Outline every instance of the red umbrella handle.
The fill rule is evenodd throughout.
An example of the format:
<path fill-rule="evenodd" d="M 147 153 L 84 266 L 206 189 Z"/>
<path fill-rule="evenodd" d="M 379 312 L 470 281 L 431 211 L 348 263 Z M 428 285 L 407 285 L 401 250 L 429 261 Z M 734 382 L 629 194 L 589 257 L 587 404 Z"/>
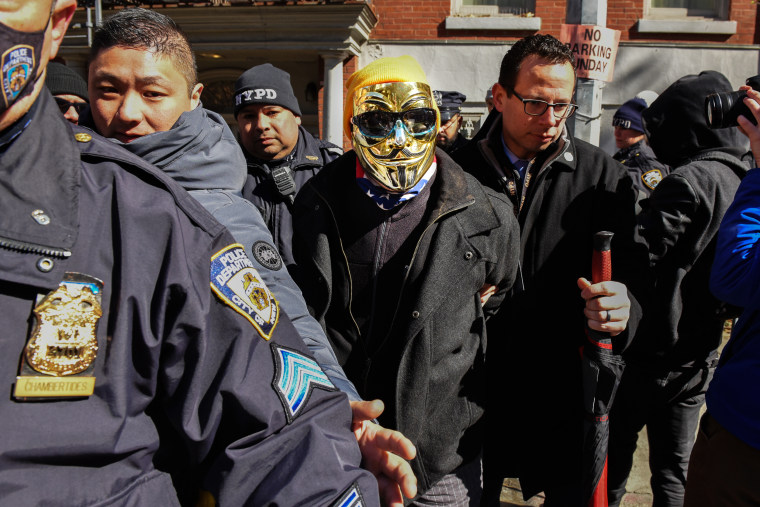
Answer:
<path fill-rule="evenodd" d="M 613 233 L 608 231 L 600 231 L 594 235 L 593 241 L 592 268 L 592 283 L 597 283 L 611 280 L 612 271 L 611 262 L 611 242 Z M 589 501 L 588 507 L 608 507 L 607 490 L 607 459 L 605 458 L 604 468 L 594 491 Z M 611 340 L 601 340 L 610 344 L 604 343 L 597 343 L 597 345 L 606 348 L 611 346 Z"/>
<path fill-rule="evenodd" d="M 593 241 L 594 245 L 592 257 L 592 283 L 597 283 L 611 280 L 612 271 L 611 262 L 611 241 L 613 236 L 613 232 L 603 231 L 595 233 Z"/>

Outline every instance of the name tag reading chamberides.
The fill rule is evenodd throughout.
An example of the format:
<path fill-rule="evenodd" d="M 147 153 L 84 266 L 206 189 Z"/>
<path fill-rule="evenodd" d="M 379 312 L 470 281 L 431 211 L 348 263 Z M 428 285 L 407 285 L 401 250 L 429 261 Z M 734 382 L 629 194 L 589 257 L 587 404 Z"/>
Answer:
<path fill-rule="evenodd" d="M 66 272 L 64 279 L 54 291 L 38 297 L 34 310 L 35 322 L 29 339 L 26 344 L 13 395 L 18 400 L 72 397 L 87 397 L 94 393 L 95 378 L 92 374 L 98 349 L 97 334 L 97 325 L 102 313 L 101 303 L 103 284 L 101 280 L 85 274 Z"/>

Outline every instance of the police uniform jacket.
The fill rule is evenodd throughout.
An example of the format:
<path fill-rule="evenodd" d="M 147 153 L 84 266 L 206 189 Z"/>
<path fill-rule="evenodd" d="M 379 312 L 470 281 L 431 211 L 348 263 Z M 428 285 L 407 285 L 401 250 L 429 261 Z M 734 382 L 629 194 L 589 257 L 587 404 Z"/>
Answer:
<path fill-rule="evenodd" d="M 612 278 L 628 286 L 631 308 L 627 330 L 612 339 L 615 352 L 622 352 L 634 335 L 642 312 L 634 294 L 645 290 L 646 248 L 636 237 L 635 194 L 631 180 L 624 167 L 596 147 L 568 135 L 566 128 L 559 140 L 541 153 L 527 170 L 530 178 L 527 189 L 523 187 L 503 149 L 501 134 L 502 120 L 500 115 L 493 118 L 488 132 L 455 154 L 455 159 L 484 185 L 511 197 L 521 229 L 521 282 L 499 313 L 487 323 L 491 346 L 488 356 L 491 379 L 500 395 L 491 397 L 495 425 L 491 447 L 503 444 L 500 463 L 506 466 L 501 477 L 519 476 L 526 499 L 553 483 L 580 503 L 580 490 L 574 497 L 573 488 L 580 488 L 582 431 L 581 366 L 579 348 L 585 341 L 584 303 L 576 283 L 579 276 L 591 280 L 592 239 L 596 232 L 606 230 L 614 233 L 612 244 Z"/>
<path fill-rule="evenodd" d="M 175 182 L 134 155 L 63 119 L 48 92 L 43 91 L 20 134 L 2 151 L 0 187 L 0 327 L 0 370 L 7 394 L 0 399 L 0 482 L 4 504 L 22 505 L 178 505 L 180 500 L 191 503 L 200 488 L 213 494 L 219 505 L 332 504 L 344 493 L 361 492 L 367 502 L 378 506 L 375 479 L 358 468 L 361 456 L 350 428 L 350 407 L 311 358 L 285 315 L 274 324 L 245 312 L 240 291 L 232 294 L 226 277 L 235 272 L 257 287 L 257 300 L 271 318 L 277 307 L 229 233 Z M 56 368 L 56 354 L 80 354 L 82 347 L 66 344 L 93 334 L 98 347 L 89 372 L 95 379 L 93 394 L 77 398 L 60 397 L 72 386 L 62 381 L 86 382 L 81 375 L 36 375 L 43 378 L 34 385 L 30 376 L 16 379 L 27 341 L 37 327 L 53 344 L 46 354 Z M 101 303 L 46 300 L 54 310 L 43 310 L 37 298 L 58 290 L 67 273 L 85 274 L 102 280 Z M 25 402 L 11 396 L 13 385 L 50 395 L 43 401 Z M 78 324 L 99 305 L 102 310 L 96 329 Z M 306 384 L 286 388 L 283 384 L 307 368 Z"/>
<path fill-rule="evenodd" d="M 323 166 L 342 155 L 342 149 L 328 142 L 315 138 L 303 127 L 299 125 L 299 136 L 295 149 L 282 161 L 274 161 L 264 166 L 261 161 L 253 157 L 243 149 L 248 163 L 248 176 L 243 189 L 243 197 L 249 200 L 258 208 L 274 238 L 278 249 L 289 269 L 294 264 L 292 248 L 293 223 L 289 204 L 278 191 L 270 176 L 271 169 L 284 163 L 290 167 L 297 194 L 306 182 L 315 175 Z"/>
<path fill-rule="evenodd" d="M 643 198 L 648 197 L 657 185 L 670 171 L 669 167 L 658 160 L 653 151 L 644 139 L 626 148 L 620 150 L 613 155 L 613 158 L 623 164 L 628 170 L 637 190 Z"/>
<path fill-rule="evenodd" d="M 481 186 L 438 148 L 436 152 L 437 169 L 428 200 L 429 212 L 405 272 L 392 324 L 381 345 L 370 352 L 352 313 L 352 279 L 335 215 L 352 213 L 345 205 L 345 193 L 359 191 L 355 180 L 356 156 L 353 150 L 335 161 L 304 185 L 296 200 L 294 215 L 294 250 L 299 280 L 309 307 L 325 329 L 348 376 L 367 400 L 378 392 L 390 392 L 380 423 L 403 432 L 417 447 L 417 456 L 411 464 L 418 481 L 418 492 L 423 495 L 439 478 L 477 457 L 484 443 L 478 425 L 488 389 L 484 382 L 484 358 L 487 342 L 484 317 L 493 313 L 512 284 L 517 270 L 518 228 L 508 200 Z M 499 291 L 482 307 L 478 292 L 486 284 L 498 285 Z"/>
<path fill-rule="evenodd" d="M 178 182 L 208 211 L 231 232 L 236 241 L 243 245 L 251 261 L 288 316 L 313 355 L 334 384 L 353 400 L 360 400 L 359 395 L 340 367 L 333 351 L 321 327 L 309 313 L 300 291 L 287 270 L 260 213 L 252 203 L 241 196 L 241 191 L 246 180 L 246 162 L 242 151 L 225 121 L 220 115 L 199 106 L 192 111 L 184 112 L 170 130 L 150 134 L 126 143 L 111 140 L 159 168 Z"/>

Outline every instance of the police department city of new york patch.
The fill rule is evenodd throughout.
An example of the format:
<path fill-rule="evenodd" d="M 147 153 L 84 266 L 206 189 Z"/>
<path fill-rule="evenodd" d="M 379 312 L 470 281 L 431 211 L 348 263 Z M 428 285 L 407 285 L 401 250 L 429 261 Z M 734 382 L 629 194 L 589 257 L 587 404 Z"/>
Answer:
<path fill-rule="evenodd" d="M 363 507 L 365 503 L 357 483 L 355 481 L 344 492 L 337 501 L 333 503 L 331 507 Z"/>
<path fill-rule="evenodd" d="M 323 371 L 316 361 L 294 350 L 272 343 L 271 347 L 275 364 L 275 374 L 272 384 L 284 407 L 289 424 L 295 419 L 306 405 L 311 394 L 316 387 L 328 391 L 336 391 L 337 389 Z"/>
<path fill-rule="evenodd" d="M 280 255 L 274 246 L 264 241 L 257 241 L 252 246 L 252 252 L 256 261 L 257 261 L 263 266 L 273 271 L 280 270 L 283 264 L 281 256 Z"/>
<path fill-rule="evenodd" d="M 641 178 L 645 185 L 652 190 L 656 187 L 663 178 L 662 173 L 659 169 L 652 169 L 642 174 Z"/>
<path fill-rule="evenodd" d="M 226 303 L 248 320 L 265 340 L 269 340 L 277 324 L 279 316 L 279 306 L 272 293 L 267 287 L 240 244 L 232 244 L 222 249 L 211 257 L 210 272 L 210 284 L 212 289 L 222 301 Z"/>
<path fill-rule="evenodd" d="M 0 67 L 2 74 L 2 91 L 5 103 L 7 105 L 12 102 L 21 91 L 26 83 L 31 78 L 30 74 L 35 67 L 35 60 L 34 47 L 27 45 L 16 45 L 4 53 L 0 60 Z"/>

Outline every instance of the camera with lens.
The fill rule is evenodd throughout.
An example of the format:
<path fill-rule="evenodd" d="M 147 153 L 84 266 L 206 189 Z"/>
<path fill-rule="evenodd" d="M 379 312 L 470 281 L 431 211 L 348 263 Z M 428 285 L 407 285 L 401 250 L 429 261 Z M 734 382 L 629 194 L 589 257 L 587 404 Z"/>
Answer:
<path fill-rule="evenodd" d="M 705 98 L 705 115 L 709 128 L 717 129 L 738 126 L 737 117 L 744 116 L 754 124 L 757 124 L 754 116 L 749 109 L 742 101 L 746 96 L 746 90 L 740 90 L 740 91 L 717 93 L 709 95 Z M 755 90 L 760 90 L 760 75 L 746 79 L 746 84 Z"/>

